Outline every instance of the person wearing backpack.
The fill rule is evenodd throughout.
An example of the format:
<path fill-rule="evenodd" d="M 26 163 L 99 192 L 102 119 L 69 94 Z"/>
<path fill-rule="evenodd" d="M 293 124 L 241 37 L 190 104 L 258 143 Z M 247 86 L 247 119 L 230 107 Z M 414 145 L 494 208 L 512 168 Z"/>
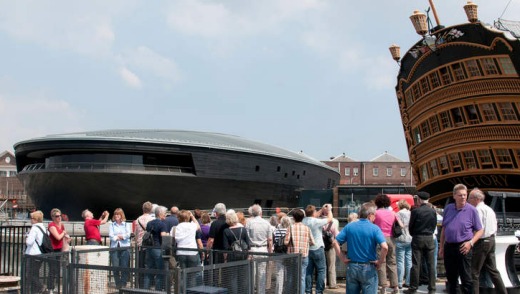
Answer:
<path fill-rule="evenodd" d="M 43 220 L 43 215 L 42 211 L 38 210 L 31 213 L 30 216 L 32 225 L 30 230 L 26 238 L 26 249 L 25 254 L 33 256 L 34 255 L 41 255 L 40 245 L 43 241 L 43 235 L 45 231 L 45 228 L 42 222 Z M 30 293 L 40 293 L 43 289 L 43 285 L 40 280 L 40 276 L 39 272 L 43 261 L 36 259 L 30 259 L 30 263 L 28 263 L 25 269 L 26 271 L 25 277 L 29 280 L 30 289 Z"/>
<path fill-rule="evenodd" d="M 326 273 L 328 288 L 331 289 L 338 289 L 337 283 L 336 270 L 336 253 L 332 245 L 335 238 L 339 233 L 339 223 L 337 219 L 333 217 L 333 221 L 323 226 L 322 231 L 327 270 Z M 329 211 L 333 206 L 330 204 L 326 204 L 323 206 L 321 218 L 327 218 Z"/>
<path fill-rule="evenodd" d="M 225 229 L 223 233 L 224 235 L 223 242 L 225 250 L 232 251 L 226 254 L 226 258 L 227 262 L 238 261 L 247 259 L 248 255 L 248 251 L 251 247 L 251 241 L 246 230 L 239 222 L 238 217 L 234 210 L 228 210 L 225 215 L 226 222 L 229 227 Z M 231 278 L 230 285 L 230 293 L 246 293 L 247 291 L 248 280 L 243 278 L 240 272 L 241 267 L 236 267 L 232 269 L 237 272 L 230 273 Z"/>
<path fill-rule="evenodd" d="M 274 251 L 276 253 L 286 254 L 288 250 L 288 246 L 284 243 L 287 230 L 291 225 L 291 221 L 288 216 L 284 216 L 280 219 L 280 223 L 274 231 L 273 235 Z M 284 293 L 285 268 L 283 260 L 276 260 L 275 264 L 276 278 L 275 293 L 280 294 Z M 290 288 L 286 286 L 285 293 L 289 293 Z"/>

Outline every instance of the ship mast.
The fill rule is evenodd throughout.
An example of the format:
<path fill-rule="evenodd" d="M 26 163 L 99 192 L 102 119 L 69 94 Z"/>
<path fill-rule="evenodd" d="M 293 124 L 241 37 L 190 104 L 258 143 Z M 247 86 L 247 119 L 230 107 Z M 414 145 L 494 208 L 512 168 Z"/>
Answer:
<path fill-rule="evenodd" d="M 429 0 L 430 6 L 432 10 L 437 26 L 437 27 L 441 26 L 440 22 L 435 5 L 433 1 L 434 0 Z"/>

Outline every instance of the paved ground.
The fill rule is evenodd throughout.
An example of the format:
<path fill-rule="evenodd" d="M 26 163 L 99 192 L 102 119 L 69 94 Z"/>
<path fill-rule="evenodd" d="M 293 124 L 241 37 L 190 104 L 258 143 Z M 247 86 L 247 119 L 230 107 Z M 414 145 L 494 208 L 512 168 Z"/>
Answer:
<path fill-rule="evenodd" d="M 346 293 L 346 287 L 345 280 L 338 280 L 338 284 L 339 288 L 337 289 L 326 289 L 323 294 L 327 294 Z M 441 280 L 437 282 L 436 287 L 436 293 L 446 293 L 445 290 L 445 284 L 444 280 Z M 417 292 L 418 293 L 428 293 L 427 286 L 423 285 L 424 286 L 420 286 Z M 390 293 L 390 290 L 387 290 L 387 293 Z M 403 292 L 404 288 L 401 292 L 402 294 Z"/>

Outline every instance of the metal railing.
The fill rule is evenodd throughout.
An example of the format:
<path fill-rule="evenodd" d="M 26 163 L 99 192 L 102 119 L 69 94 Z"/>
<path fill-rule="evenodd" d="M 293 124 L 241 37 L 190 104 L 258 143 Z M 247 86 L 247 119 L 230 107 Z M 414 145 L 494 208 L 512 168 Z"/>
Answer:
<path fill-rule="evenodd" d="M 212 251 L 183 249 L 183 251 L 194 251 L 198 254 L 204 253 L 210 257 L 197 267 L 182 268 L 171 262 L 176 256 L 160 255 L 164 261 L 164 267 L 160 269 L 152 268 L 146 263 L 141 266 L 139 255 L 146 255 L 152 248 L 140 250 L 135 247 L 110 248 L 102 246 L 78 246 L 69 252 L 65 252 L 28 256 L 24 257 L 22 281 L 22 293 L 37 293 L 43 291 L 51 290 L 55 293 L 73 294 L 90 293 L 169 293 L 181 294 L 192 293 L 278 293 L 278 289 L 286 293 L 298 293 L 301 279 L 301 256 L 296 254 L 281 254 L 255 253 L 249 252 L 245 259 L 219 263 L 215 263 L 213 256 L 225 255 L 231 261 L 234 251 Z M 113 256 L 123 251 L 129 251 L 131 257 L 127 267 L 113 266 Z M 201 292 L 210 290 L 214 292 Z"/>

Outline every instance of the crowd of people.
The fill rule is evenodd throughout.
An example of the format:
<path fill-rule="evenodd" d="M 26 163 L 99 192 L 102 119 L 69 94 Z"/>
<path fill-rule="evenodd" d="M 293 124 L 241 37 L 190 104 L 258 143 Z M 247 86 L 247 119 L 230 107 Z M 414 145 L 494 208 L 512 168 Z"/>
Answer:
<path fill-rule="evenodd" d="M 131 239 L 134 234 L 136 245 L 145 253 L 139 255 L 138 265 L 145 268 L 161 270 L 165 268 L 161 247 L 164 237 L 171 236 L 179 249 L 170 265 L 185 268 L 201 266 L 208 263 L 210 256 L 203 253 L 211 251 L 213 263 L 231 262 L 263 256 L 249 253 L 273 253 L 276 245 L 284 247 L 287 253 L 301 254 L 301 293 L 322 294 L 327 284 L 330 289 L 336 288 L 336 257 L 347 265 L 346 279 L 347 293 L 398 293 L 415 294 L 422 283 L 427 283 L 428 293 L 435 293 L 437 277 L 437 255 L 444 259 L 448 289 L 448 293 L 478 293 L 480 274 L 483 267 L 489 273 L 497 293 L 507 293 L 495 263 L 495 239 L 497 224 L 495 213 L 484 202 L 485 194 L 476 187 L 469 194 L 466 186 L 459 184 L 452 189 L 454 202 L 446 206 L 442 217 L 429 202 L 430 194 L 420 191 L 413 206 L 403 198 L 397 203 L 398 211 L 392 210 L 389 196 L 378 194 L 373 201 L 362 204 L 358 212 L 348 215 L 349 223 L 340 231 L 330 203 L 318 208 L 310 204 L 304 209 L 293 209 L 289 215 L 278 210 L 269 220 L 263 218 L 262 207 L 256 204 L 249 207 L 247 219 L 244 213 L 226 209 L 226 204 L 217 203 L 212 212 L 180 210 L 175 205 L 169 209 L 147 202 L 142 205 L 143 214 L 135 220 L 132 232 L 126 222 L 124 211 L 119 207 L 114 211 L 109 229 L 110 248 L 120 248 L 109 253 L 112 266 L 119 268 L 129 267 Z M 41 254 L 40 247 L 47 229 L 55 252 L 67 250 L 70 239 L 62 223 L 60 209 L 52 209 L 51 214 L 52 220 L 46 229 L 43 225 L 43 214 L 40 210 L 31 213 L 32 227 L 26 239 L 28 255 Z M 276 274 L 275 294 L 294 293 L 282 283 L 290 279 L 283 263 L 278 261 L 272 265 L 261 261 L 256 268 L 257 287 L 256 293 L 264 294 L 271 285 L 270 274 Z M 87 208 L 82 214 L 87 245 L 101 245 L 99 226 L 107 222 L 110 214 L 105 210 L 97 220 Z M 30 281 L 34 293 L 41 293 L 46 287 L 49 294 L 53 292 L 60 267 L 50 266 L 48 283 L 44 287 L 37 278 Z M 147 273 L 143 277 L 142 288 L 164 290 L 164 275 Z M 246 279 L 231 277 L 229 293 L 239 293 L 248 286 Z M 125 287 L 129 279 L 128 271 L 114 271 L 114 278 L 117 288 Z M 394 222 L 403 229 L 400 236 L 393 235 Z M 152 244 L 143 244 L 144 235 L 151 235 Z M 437 226 L 442 223 L 439 245 L 437 241 Z M 201 280 L 190 280 L 186 286 L 195 286 Z M 38 271 L 41 265 L 36 263 L 31 269 Z M 241 247 L 238 251 L 233 247 L 237 245 Z M 346 251 L 340 247 L 346 243 Z"/>

